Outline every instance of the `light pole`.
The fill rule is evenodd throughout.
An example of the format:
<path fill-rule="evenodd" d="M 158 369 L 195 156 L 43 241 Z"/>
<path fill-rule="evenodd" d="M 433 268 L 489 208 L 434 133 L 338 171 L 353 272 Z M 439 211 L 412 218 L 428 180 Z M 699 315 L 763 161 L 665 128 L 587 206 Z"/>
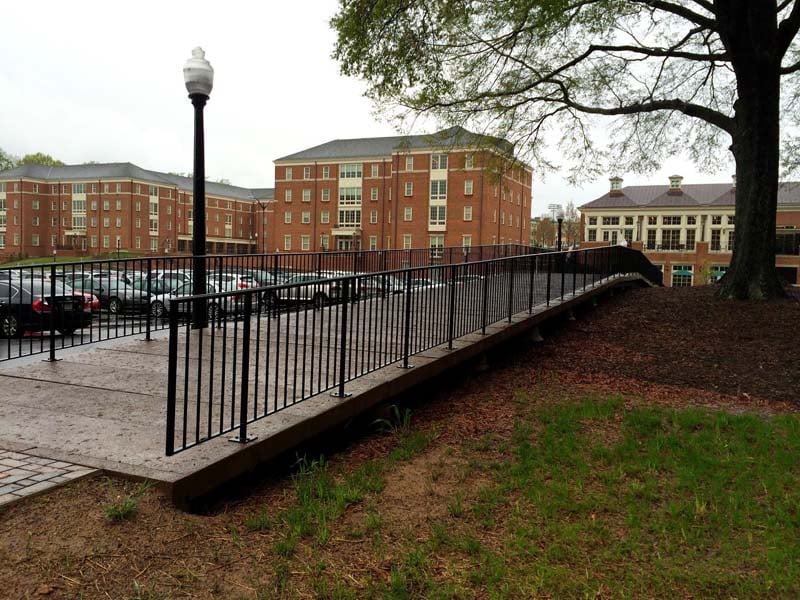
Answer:
<path fill-rule="evenodd" d="M 560 252 L 562 249 L 562 227 L 564 216 L 562 213 L 559 213 L 557 217 L 558 228 L 557 233 L 557 250 Z"/>
<path fill-rule="evenodd" d="M 270 202 L 266 201 L 257 200 L 258 205 L 261 209 L 261 229 L 262 249 L 262 253 L 266 254 L 266 246 L 265 223 L 265 212 Z"/>
<path fill-rule="evenodd" d="M 213 86 L 214 70 L 205 58 L 205 53 L 199 46 L 192 50 L 192 57 L 188 60 L 183 69 L 185 84 L 194 109 L 194 155 L 193 186 L 193 220 L 194 224 L 192 240 L 193 262 L 193 295 L 206 294 L 206 270 L 205 265 L 206 243 L 204 143 L 203 109 L 208 99 Z M 204 300 L 196 300 L 193 306 L 192 327 L 196 329 L 207 327 L 206 304 Z"/>

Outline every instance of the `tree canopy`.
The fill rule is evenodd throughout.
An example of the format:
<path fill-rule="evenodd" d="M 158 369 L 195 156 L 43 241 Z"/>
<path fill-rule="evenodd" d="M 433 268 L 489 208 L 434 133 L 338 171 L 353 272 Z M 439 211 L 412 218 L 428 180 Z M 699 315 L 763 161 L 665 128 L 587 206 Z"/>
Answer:
<path fill-rule="evenodd" d="M 28 154 L 19 159 L 18 164 L 37 164 L 49 166 L 64 166 L 65 163 L 47 154 L 42 153 L 38 153 Z"/>
<path fill-rule="evenodd" d="M 410 115 L 429 114 L 441 120 L 482 129 L 514 141 L 539 169 L 566 167 L 573 181 L 616 171 L 648 172 L 673 153 L 684 153 L 707 171 L 727 162 L 731 148 L 737 172 L 737 240 L 724 294 L 739 297 L 761 297 L 779 294 L 773 250 L 776 200 L 779 166 L 791 170 L 798 165 L 800 142 L 792 130 L 798 123 L 800 56 L 796 35 L 800 26 L 800 4 L 794 0 L 438 0 L 340 0 L 339 10 L 331 22 L 338 35 L 334 52 L 344 74 L 363 77 L 369 84 L 369 95 L 383 106 L 410 111 Z M 614 118 L 603 130 L 594 126 L 602 116 Z M 554 142 L 559 158 L 547 152 L 547 141 Z M 784 117 L 782 136 L 779 120 Z"/>
<path fill-rule="evenodd" d="M 17 158 L 9 154 L 0 147 L 0 171 L 8 170 L 16 166 L 17 162 Z"/>

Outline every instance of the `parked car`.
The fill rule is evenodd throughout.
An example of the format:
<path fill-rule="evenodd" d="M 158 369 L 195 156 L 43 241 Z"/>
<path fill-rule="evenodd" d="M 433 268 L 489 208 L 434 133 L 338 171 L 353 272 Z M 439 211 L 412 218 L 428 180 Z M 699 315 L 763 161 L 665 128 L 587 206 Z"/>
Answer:
<path fill-rule="evenodd" d="M 40 279 L 24 279 L 0 281 L 0 333 L 5 337 L 18 337 L 27 331 L 44 331 L 50 329 L 52 313 L 56 330 L 65 335 L 71 334 L 78 330 L 91 324 L 92 318 L 89 305 L 82 293 L 76 293 L 69 287 L 56 283 L 55 296 L 51 298 L 51 282 Z"/>
<path fill-rule="evenodd" d="M 76 277 L 70 281 L 69 285 L 82 292 L 88 292 L 98 296 L 100 303 L 100 308 L 106 309 L 113 314 L 120 314 L 124 312 L 147 312 L 150 303 L 146 292 L 137 289 L 120 279 L 112 278 L 96 278 L 88 276 L 82 278 Z"/>
<path fill-rule="evenodd" d="M 305 273 L 292 276 L 283 284 L 293 286 L 276 290 L 267 290 L 264 294 L 263 304 L 268 308 L 278 304 L 295 304 L 299 303 L 312 304 L 316 307 L 322 307 L 340 299 L 342 291 L 341 280 L 331 280 L 333 272 L 321 273 Z M 350 297 L 354 299 L 358 296 L 354 294 Z"/>
<path fill-rule="evenodd" d="M 405 281 L 393 274 L 385 275 L 378 274 L 365 276 L 359 279 L 358 285 L 359 291 L 361 296 L 374 296 L 386 294 L 397 294 L 405 292 Z"/>
<path fill-rule="evenodd" d="M 172 301 L 178 298 L 187 297 L 194 295 L 192 282 L 189 282 L 168 293 L 154 295 L 150 304 L 150 314 L 155 317 L 166 317 L 169 313 Z M 242 306 L 242 299 L 238 297 L 234 300 L 222 299 L 222 302 L 213 299 L 207 302 L 207 313 L 209 320 L 217 320 L 225 318 L 229 314 L 235 314 L 241 312 Z M 207 283 L 207 293 L 211 294 L 234 290 L 212 283 Z M 191 312 L 192 303 L 176 303 L 182 314 Z"/>

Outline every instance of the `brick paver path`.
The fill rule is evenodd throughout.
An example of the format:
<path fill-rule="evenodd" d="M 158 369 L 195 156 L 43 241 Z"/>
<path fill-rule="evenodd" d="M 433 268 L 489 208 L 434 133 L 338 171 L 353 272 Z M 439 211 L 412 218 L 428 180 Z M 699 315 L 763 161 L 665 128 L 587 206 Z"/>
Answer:
<path fill-rule="evenodd" d="M 33 495 L 92 473 L 97 470 L 88 467 L 27 454 L 0 449 L 0 506 L 27 496 Z"/>

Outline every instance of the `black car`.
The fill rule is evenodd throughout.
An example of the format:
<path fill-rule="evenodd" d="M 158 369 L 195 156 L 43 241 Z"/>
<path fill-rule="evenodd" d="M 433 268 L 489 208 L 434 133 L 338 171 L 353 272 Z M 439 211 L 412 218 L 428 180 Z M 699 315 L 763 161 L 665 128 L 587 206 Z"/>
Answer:
<path fill-rule="evenodd" d="M 145 313 L 149 310 L 150 300 L 146 292 L 135 288 L 121 279 L 85 277 L 81 278 L 75 277 L 70 284 L 72 288 L 84 292 L 91 292 L 99 297 L 101 308 L 107 309 L 113 314 L 120 314 L 124 312 L 134 312 Z"/>
<path fill-rule="evenodd" d="M 70 287 L 55 283 L 54 303 L 51 304 L 51 282 L 38 279 L 20 279 L 9 281 L 0 281 L 0 334 L 4 337 L 18 337 L 27 331 L 45 331 L 50 329 L 51 315 L 54 319 L 55 329 L 66 336 L 75 331 L 91 324 L 92 316 L 84 295 L 75 293 Z"/>

